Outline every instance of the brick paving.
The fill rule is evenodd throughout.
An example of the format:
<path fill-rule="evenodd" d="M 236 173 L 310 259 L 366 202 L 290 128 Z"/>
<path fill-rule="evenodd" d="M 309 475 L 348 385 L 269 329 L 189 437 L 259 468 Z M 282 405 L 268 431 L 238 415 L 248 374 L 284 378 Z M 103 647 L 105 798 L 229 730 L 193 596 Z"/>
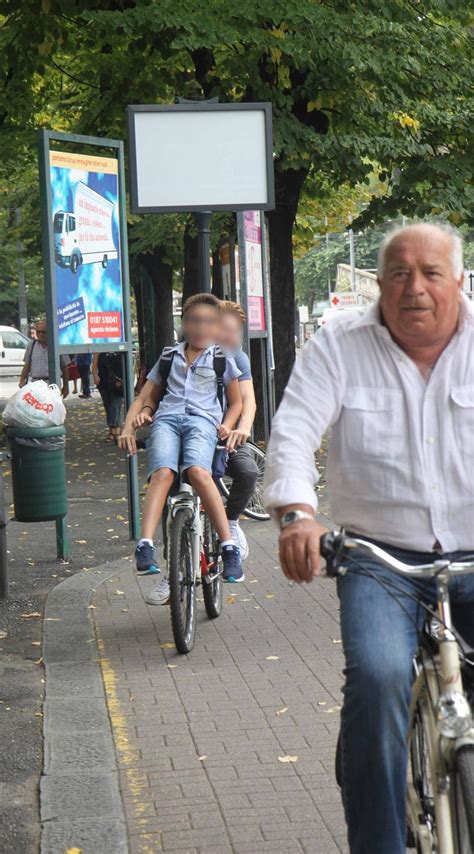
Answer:
<path fill-rule="evenodd" d="M 151 854 L 158 851 L 207 854 L 282 852 L 320 854 L 347 852 L 343 814 L 333 771 L 335 746 L 338 731 L 342 661 L 334 582 L 323 578 L 305 587 L 289 587 L 276 564 L 276 531 L 270 523 L 243 523 L 252 548 L 244 584 L 224 587 L 224 612 L 218 620 L 208 621 L 201 603 L 195 647 L 189 656 L 179 656 L 174 649 L 168 607 L 147 607 L 143 597 L 153 584 L 153 579 L 136 579 L 130 562 L 130 572 L 113 578 L 96 589 L 93 610 L 109 710 L 115 741 L 131 854 Z M 287 756 L 297 760 L 280 762 Z"/>

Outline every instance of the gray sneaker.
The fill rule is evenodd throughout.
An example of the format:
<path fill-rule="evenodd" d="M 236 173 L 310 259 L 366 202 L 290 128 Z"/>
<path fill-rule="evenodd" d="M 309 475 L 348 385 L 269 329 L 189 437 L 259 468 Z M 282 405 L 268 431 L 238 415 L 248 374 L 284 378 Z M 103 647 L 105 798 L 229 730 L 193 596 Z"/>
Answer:
<path fill-rule="evenodd" d="M 169 583 L 167 578 L 163 578 L 162 580 L 158 581 L 153 590 L 145 596 L 145 602 L 150 605 L 165 605 L 169 603 L 170 593 Z"/>

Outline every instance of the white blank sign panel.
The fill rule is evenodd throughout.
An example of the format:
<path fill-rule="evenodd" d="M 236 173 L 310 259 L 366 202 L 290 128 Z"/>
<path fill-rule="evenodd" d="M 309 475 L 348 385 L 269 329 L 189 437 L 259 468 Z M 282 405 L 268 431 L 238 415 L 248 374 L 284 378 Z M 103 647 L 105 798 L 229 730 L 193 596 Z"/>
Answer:
<path fill-rule="evenodd" d="M 137 212 L 144 209 L 210 210 L 267 207 L 271 206 L 272 191 L 269 187 L 268 157 L 271 157 L 271 142 L 267 139 L 268 129 L 265 109 L 221 109 L 134 111 L 131 117 L 135 148 L 135 161 L 131 165 L 135 173 L 134 208 Z"/>

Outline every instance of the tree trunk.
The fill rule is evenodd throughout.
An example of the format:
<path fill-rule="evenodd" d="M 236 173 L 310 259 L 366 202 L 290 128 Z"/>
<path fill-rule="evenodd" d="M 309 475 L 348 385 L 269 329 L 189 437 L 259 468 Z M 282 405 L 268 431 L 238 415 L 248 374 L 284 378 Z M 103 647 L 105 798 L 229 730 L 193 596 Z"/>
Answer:
<path fill-rule="evenodd" d="M 198 240 L 194 224 L 191 220 L 186 224 L 184 236 L 184 266 L 183 289 L 183 304 L 191 296 L 199 292 L 198 254 Z"/>
<path fill-rule="evenodd" d="M 269 227 L 272 319 L 273 323 L 273 340 L 275 363 L 275 394 L 277 407 L 280 402 L 292 368 L 295 356 L 295 329 L 294 325 L 295 295 L 292 238 L 292 234 L 299 198 L 307 172 L 305 169 L 280 171 L 277 169 L 275 173 L 276 209 L 268 213 Z"/>
<path fill-rule="evenodd" d="M 154 332 L 155 336 L 154 347 L 155 352 L 159 355 L 163 347 L 174 343 L 173 309 L 173 269 L 171 265 L 163 261 L 163 251 L 161 247 L 156 247 L 152 253 L 143 254 L 140 259 L 151 280 L 154 296 Z"/>

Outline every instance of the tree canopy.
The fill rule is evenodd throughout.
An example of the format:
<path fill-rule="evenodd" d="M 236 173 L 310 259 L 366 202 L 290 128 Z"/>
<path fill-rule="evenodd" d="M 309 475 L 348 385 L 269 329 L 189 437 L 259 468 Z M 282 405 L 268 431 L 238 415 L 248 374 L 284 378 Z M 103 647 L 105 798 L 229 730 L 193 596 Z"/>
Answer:
<path fill-rule="evenodd" d="M 125 137 L 125 108 L 128 103 L 171 102 L 177 95 L 189 98 L 217 97 L 222 101 L 269 101 L 273 104 L 277 208 L 270 218 L 276 356 L 283 386 L 291 363 L 293 333 L 288 324 L 294 299 L 292 233 L 299 204 L 299 227 L 311 208 L 344 189 L 378 186 L 377 192 L 361 192 L 351 205 L 363 224 L 399 214 L 424 216 L 434 211 L 459 223 L 472 223 L 474 204 L 471 176 L 473 93 L 473 71 L 470 59 L 472 12 L 462 0 L 362 0 L 356 3 L 349 0 L 242 0 L 238 5 L 219 0 L 207 2 L 164 0 L 0 0 L 0 183 L 15 208 L 17 188 L 9 179 L 13 168 L 29 170 L 31 181 L 27 207 L 32 210 L 38 203 L 34 172 L 36 127 L 45 126 L 81 133 Z M 161 245 L 169 256 L 180 250 L 183 229 L 148 218 L 147 225 L 131 223 L 130 236 L 143 253 Z"/>

